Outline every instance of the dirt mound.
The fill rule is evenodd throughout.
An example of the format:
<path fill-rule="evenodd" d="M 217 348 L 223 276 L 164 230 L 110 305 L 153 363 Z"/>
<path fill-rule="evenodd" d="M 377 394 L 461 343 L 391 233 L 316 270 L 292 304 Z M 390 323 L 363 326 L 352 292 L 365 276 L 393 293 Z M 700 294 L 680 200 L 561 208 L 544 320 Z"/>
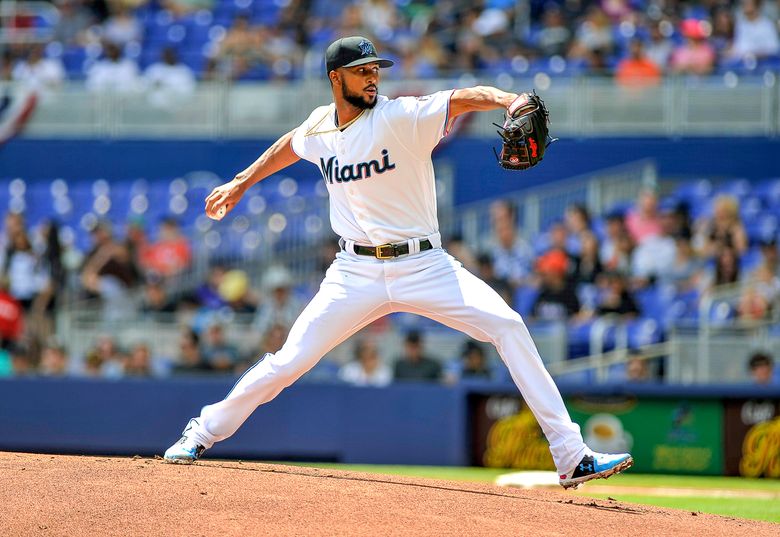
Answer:
<path fill-rule="evenodd" d="M 514 535 L 609 536 L 682 535 L 715 537 L 729 535 L 758 537 L 778 534 L 778 526 L 772 524 L 580 498 L 564 492 L 506 489 L 484 484 L 465 483 L 231 461 L 205 461 L 193 466 L 169 465 L 154 459 L 57 456 L 0 452 L 0 535 L 8 537 L 25 536 L 117 536 L 154 535 L 195 537 L 204 536 L 287 535 L 305 536 L 351 535 Z"/>

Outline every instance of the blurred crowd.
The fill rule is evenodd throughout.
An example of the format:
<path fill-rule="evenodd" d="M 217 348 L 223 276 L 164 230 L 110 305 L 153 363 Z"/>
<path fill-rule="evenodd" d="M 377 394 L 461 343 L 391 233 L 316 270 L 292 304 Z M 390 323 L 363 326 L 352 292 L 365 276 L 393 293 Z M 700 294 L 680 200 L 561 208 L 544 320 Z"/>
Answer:
<path fill-rule="evenodd" d="M 372 38 L 384 55 L 398 60 L 390 76 L 401 79 L 427 78 L 465 73 L 524 75 L 537 69 L 554 74 L 592 74 L 613 76 L 620 84 L 655 84 L 666 74 L 706 75 L 724 67 L 780 69 L 780 0 L 700 0 L 692 3 L 669 0 L 533 0 L 427 1 L 356 0 L 352 1 L 292 0 L 280 3 L 267 0 L 54 0 L 59 15 L 43 43 L 33 43 L 28 38 L 5 44 L 0 78 L 19 80 L 42 93 L 56 91 L 65 79 L 84 79 L 91 92 L 149 93 L 152 104 L 164 107 L 193 92 L 196 79 L 279 80 L 322 75 L 321 57 L 326 44 L 342 35 L 359 34 Z M 37 18 L 21 14 L 11 21 L 18 35 L 34 30 Z"/>
<path fill-rule="evenodd" d="M 0 375 L 79 375 L 108 377 L 195 374 L 240 374 L 263 355 L 280 349 L 292 324 L 315 291 L 323 273 L 338 250 L 334 240 L 321 245 L 318 264 L 303 281 L 295 279 L 287 266 L 271 265 L 254 279 L 245 266 L 213 261 L 203 281 L 186 280 L 198 248 L 170 216 L 151 226 L 129 221 L 121 237 L 108 221 L 96 220 L 91 230 L 91 248 L 82 253 L 62 244 L 56 221 L 29 229 L 23 214 L 10 212 L 5 217 L 0 243 Z M 573 326 L 607 318 L 623 323 L 640 317 L 660 319 L 667 312 L 647 311 L 639 294 L 659 291 L 703 297 L 713 290 L 731 286 L 737 291 L 731 319 L 736 322 L 761 322 L 777 317 L 780 298 L 780 263 L 775 235 L 758 242 L 747 235 L 736 197 L 724 194 L 713 197 L 712 210 L 694 219 L 684 201 L 661 203 L 655 190 L 647 189 L 631 204 L 594 217 L 581 205 L 570 205 L 563 216 L 536 237 L 526 238 L 520 225 L 516 206 L 503 198 L 490 204 L 490 228 L 477 251 L 456 235 L 445 239 L 447 250 L 491 286 L 530 323 L 562 323 Z M 453 383 L 465 378 L 505 381 L 508 377 L 493 349 L 465 338 L 459 352 L 427 354 L 422 331 L 390 317 L 375 322 L 353 343 L 354 357 L 350 362 L 325 360 L 311 372 L 312 378 L 339 380 L 353 384 L 381 386 L 394 381 L 417 380 Z M 83 356 L 72 356 L 55 327 L 58 307 L 88 298 L 98 305 L 96 326 L 105 321 L 130 328 L 147 320 L 179 331 L 176 346 L 160 347 L 161 336 L 142 335 L 123 348 L 121 333 L 102 333 Z M 636 381 L 656 379 L 661 372 L 639 357 L 626 366 L 625 378 Z M 403 344 L 382 345 L 393 333 Z"/>

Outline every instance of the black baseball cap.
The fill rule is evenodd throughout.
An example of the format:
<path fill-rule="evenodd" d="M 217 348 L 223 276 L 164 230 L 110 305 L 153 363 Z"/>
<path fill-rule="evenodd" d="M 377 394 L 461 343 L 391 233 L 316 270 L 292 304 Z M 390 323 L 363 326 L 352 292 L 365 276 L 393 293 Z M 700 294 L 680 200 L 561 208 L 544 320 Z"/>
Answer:
<path fill-rule="evenodd" d="M 341 67 L 352 67 L 369 63 L 378 63 L 381 68 L 391 67 L 394 63 L 393 61 L 377 57 L 376 50 L 372 42 L 367 38 L 360 36 L 352 36 L 339 39 L 329 45 L 326 50 L 325 54 L 327 73 Z"/>

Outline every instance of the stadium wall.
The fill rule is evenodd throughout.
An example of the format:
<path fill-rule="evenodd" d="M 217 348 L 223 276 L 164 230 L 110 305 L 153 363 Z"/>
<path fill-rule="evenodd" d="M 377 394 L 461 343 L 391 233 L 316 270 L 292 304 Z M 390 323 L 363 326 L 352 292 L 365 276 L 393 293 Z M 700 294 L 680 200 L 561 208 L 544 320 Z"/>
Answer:
<path fill-rule="evenodd" d="M 367 463 L 437 465 L 484 465 L 500 467 L 552 468 L 547 447 L 540 430 L 512 385 L 498 387 L 477 382 L 451 386 L 400 384 L 381 389 L 302 383 L 291 387 L 272 402 L 259 408 L 233 438 L 214 447 L 208 456 L 272 460 L 307 460 Z M 780 389 L 745 385 L 687 386 L 651 385 L 604 385 L 586 387 L 560 385 L 573 417 L 582 427 L 587 441 L 598 450 L 632 450 L 637 458 L 637 470 L 645 472 L 746 475 L 780 477 Z M 199 414 L 201 403 L 219 400 L 230 387 L 230 380 L 206 378 L 149 380 L 21 379 L 0 381 L 0 450 L 60 453 L 140 455 L 160 454 L 191 416 Z"/>
<path fill-rule="evenodd" d="M 494 162 L 492 149 L 498 142 L 489 139 L 460 137 L 452 140 L 437 150 L 437 157 L 449 159 L 455 173 L 455 203 L 464 203 L 644 158 L 656 159 L 661 177 L 717 177 L 759 179 L 780 176 L 780 139 L 760 137 L 712 138 L 640 138 L 568 139 L 557 142 L 551 147 L 543 164 L 520 175 L 500 169 Z M 22 177 L 29 180 L 57 178 L 94 179 L 169 178 L 200 170 L 211 171 L 227 179 L 251 163 L 273 140 L 188 141 L 158 140 L 118 141 L 14 139 L 0 148 L 0 177 Z M 302 179 L 320 177 L 315 168 L 305 163 L 297 163 L 288 173 Z M 479 181 L 468 179 L 479 176 Z"/>

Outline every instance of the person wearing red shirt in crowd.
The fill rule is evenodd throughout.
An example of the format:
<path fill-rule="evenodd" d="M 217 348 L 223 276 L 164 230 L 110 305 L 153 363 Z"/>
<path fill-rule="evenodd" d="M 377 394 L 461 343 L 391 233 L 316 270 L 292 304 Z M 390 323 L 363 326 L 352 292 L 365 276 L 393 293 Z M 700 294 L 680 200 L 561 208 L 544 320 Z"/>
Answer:
<path fill-rule="evenodd" d="M 625 87 L 630 87 L 634 88 L 659 85 L 661 78 L 661 69 L 651 60 L 644 53 L 642 40 L 637 39 L 633 39 L 630 44 L 628 57 L 620 61 L 616 69 L 615 79 L 618 84 Z"/>
<path fill-rule="evenodd" d="M 707 40 L 710 30 L 708 26 L 695 19 L 685 19 L 680 26 L 681 33 L 686 37 L 686 43 L 673 51 L 670 60 L 670 68 L 673 73 L 680 74 L 703 75 L 709 74 L 714 68 L 716 57 L 715 50 Z"/>
<path fill-rule="evenodd" d="M 7 281 L 4 279 L 0 279 L 0 343 L 4 344 L 8 342 L 18 343 L 22 336 L 24 328 L 23 310 L 21 304 L 8 292 Z"/>
<path fill-rule="evenodd" d="M 172 218 L 166 218 L 161 223 L 159 237 L 157 241 L 145 247 L 141 253 L 141 263 L 146 272 L 152 272 L 164 277 L 176 275 L 188 268 L 192 260 L 192 251 L 189 241 L 180 231 L 177 221 Z"/>
<path fill-rule="evenodd" d="M 656 193 L 651 189 L 645 189 L 640 192 L 637 202 L 636 207 L 629 211 L 625 219 L 625 225 L 628 232 L 635 243 L 640 244 L 648 238 L 661 235 L 662 231 L 660 216 L 658 212 L 658 198 Z"/>

